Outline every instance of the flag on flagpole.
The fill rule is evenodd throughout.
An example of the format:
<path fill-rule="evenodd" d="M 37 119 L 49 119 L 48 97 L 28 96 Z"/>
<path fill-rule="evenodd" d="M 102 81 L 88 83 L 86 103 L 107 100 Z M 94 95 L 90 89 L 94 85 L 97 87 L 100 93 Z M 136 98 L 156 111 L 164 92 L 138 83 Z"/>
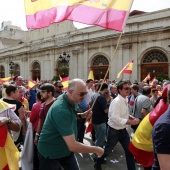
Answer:
<path fill-rule="evenodd" d="M 151 167 L 153 164 L 154 160 L 153 149 L 152 134 L 152 130 L 154 125 L 157 120 L 168 108 L 168 105 L 165 101 L 164 103 L 164 98 L 166 98 L 169 85 L 167 85 L 163 90 L 162 97 L 163 97 L 152 111 L 146 116 L 144 118 L 139 125 L 130 143 L 129 148 L 130 151 L 133 155 L 138 163 L 139 163 L 144 167 Z"/>
<path fill-rule="evenodd" d="M 133 60 L 128 63 L 127 64 L 122 70 L 118 73 L 117 78 L 119 78 L 121 74 L 132 74 L 133 67 L 134 63 L 134 60 Z"/>
<path fill-rule="evenodd" d="M 67 77 L 62 78 L 61 82 L 64 87 L 63 86 L 63 91 L 67 91 L 68 87 L 69 80 L 69 76 Z"/>
<path fill-rule="evenodd" d="M 28 81 L 28 89 L 30 89 L 36 85 L 38 83 L 36 82 L 31 79 Z"/>
<path fill-rule="evenodd" d="M 90 68 L 90 71 L 88 77 L 88 79 L 90 79 L 94 80 L 93 70 L 91 66 Z"/>
<path fill-rule="evenodd" d="M 18 150 L 15 145 L 5 126 L 0 126 L 0 153 L 1 157 L 0 160 L 1 158 L 0 169 L 3 170 L 15 170 L 19 169 L 18 162 L 19 164 L 19 155 L 20 155 Z"/>
<path fill-rule="evenodd" d="M 148 73 L 148 74 L 143 81 L 144 82 L 148 82 L 146 81 L 150 80 L 150 73 Z"/>
<path fill-rule="evenodd" d="M 133 3 L 133 0 L 97 0 L 82 0 L 84 1 L 76 0 L 40 0 L 25 0 L 25 6 L 26 18 L 27 28 L 30 29 L 36 29 L 40 28 L 47 27 L 51 24 L 61 22 L 65 20 L 77 21 L 78 22 L 91 25 L 95 25 L 110 29 L 116 30 L 122 32 L 126 24 L 127 19 L 129 15 L 129 12 Z"/>

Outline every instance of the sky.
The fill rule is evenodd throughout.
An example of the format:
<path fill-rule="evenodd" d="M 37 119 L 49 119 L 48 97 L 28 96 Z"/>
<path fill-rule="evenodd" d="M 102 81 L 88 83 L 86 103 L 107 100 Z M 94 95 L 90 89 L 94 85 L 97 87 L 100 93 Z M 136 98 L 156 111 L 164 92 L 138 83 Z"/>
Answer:
<path fill-rule="evenodd" d="M 0 24 L 4 21 L 12 21 L 12 25 L 15 25 L 20 27 L 24 30 L 27 30 L 26 25 L 25 13 L 24 4 L 24 0 L 0 0 Z M 149 12 L 155 11 L 167 8 L 170 8 L 170 0 L 134 0 L 131 11 L 134 10 L 139 10 Z M 74 24 L 79 28 L 85 27 L 83 26 L 85 25 L 78 24 Z"/>

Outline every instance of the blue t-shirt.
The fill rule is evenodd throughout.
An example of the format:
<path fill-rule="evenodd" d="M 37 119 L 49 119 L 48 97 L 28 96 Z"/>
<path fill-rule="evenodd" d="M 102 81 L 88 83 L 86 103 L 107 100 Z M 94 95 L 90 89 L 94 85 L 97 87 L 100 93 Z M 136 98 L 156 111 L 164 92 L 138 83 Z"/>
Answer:
<path fill-rule="evenodd" d="M 154 163 L 152 169 L 153 170 L 160 170 L 159 162 L 158 161 L 157 154 L 170 154 L 170 122 L 170 106 L 167 111 L 158 119 L 154 125 L 152 133 L 153 142 L 154 150 Z"/>

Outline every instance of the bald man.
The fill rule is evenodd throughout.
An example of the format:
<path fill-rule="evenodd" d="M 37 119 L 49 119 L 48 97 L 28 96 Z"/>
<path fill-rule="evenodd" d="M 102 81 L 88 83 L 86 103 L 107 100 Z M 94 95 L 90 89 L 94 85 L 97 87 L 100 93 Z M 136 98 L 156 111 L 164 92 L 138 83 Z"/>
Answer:
<path fill-rule="evenodd" d="M 39 156 L 40 160 L 40 170 L 47 170 L 45 169 L 54 170 L 60 170 L 62 166 L 65 170 L 79 170 L 79 166 L 75 157 L 74 152 L 83 153 L 96 153 L 99 157 L 105 152 L 102 148 L 94 146 L 87 146 L 83 144 L 76 141 L 77 137 L 77 120 L 76 116 L 77 116 L 79 110 L 78 106 L 86 96 L 87 92 L 86 91 L 86 86 L 85 82 L 80 79 L 74 79 L 69 82 L 68 91 L 59 96 L 58 98 L 51 107 L 47 115 L 38 143 L 38 150 L 40 154 Z M 79 114 L 86 117 L 91 114 L 91 110 Z"/>

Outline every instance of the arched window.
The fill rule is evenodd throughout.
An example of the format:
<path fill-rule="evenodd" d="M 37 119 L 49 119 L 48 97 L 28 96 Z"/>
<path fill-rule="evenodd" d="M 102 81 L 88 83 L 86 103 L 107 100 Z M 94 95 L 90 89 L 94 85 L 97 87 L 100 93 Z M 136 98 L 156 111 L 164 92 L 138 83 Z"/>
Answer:
<path fill-rule="evenodd" d="M 93 66 L 98 66 L 107 65 L 108 67 L 109 63 L 106 57 L 102 56 L 103 55 L 98 55 L 94 60 L 93 62 Z"/>
<path fill-rule="evenodd" d="M 1 65 L 0 68 L 0 78 L 5 78 L 5 70 L 4 66 Z"/>
<path fill-rule="evenodd" d="M 16 75 L 20 76 L 20 68 L 19 64 L 15 64 L 14 67 L 14 75 Z"/>
<path fill-rule="evenodd" d="M 40 76 L 41 68 L 39 62 L 37 62 L 37 61 L 33 63 L 32 66 L 32 79 L 36 81 L 41 79 L 41 74 Z"/>
<path fill-rule="evenodd" d="M 92 62 L 92 66 L 94 77 L 96 80 L 102 79 L 104 78 L 109 65 L 109 61 L 108 60 L 105 56 L 101 55 L 97 55 L 99 56 L 96 56 Z M 109 74 L 108 74 L 106 78 L 110 77 L 109 76 Z"/>
<path fill-rule="evenodd" d="M 141 68 L 141 80 L 143 80 L 148 74 L 149 72 L 151 77 L 151 78 L 160 76 L 161 75 L 168 75 L 168 59 L 165 53 L 164 53 L 160 50 L 154 49 L 156 50 L 152 50 L 145 54 L 142 61 Z"/>
<path fill-rule="evenodd" d="M 40 70 L 40 64 L 38 62 L 34 62 L 32 66 L 32 69 L 35 70 Z"/>
<path fill-rule="evenodd" d="M 143 63 L 149 63 L 162 62 L 163 63 L 168 62 L 168 60 L 166 56 L 163 52 L 157 50 L 155 51 L 156 50 L 152 51 L 146 54 L 144 57 Z"/>

